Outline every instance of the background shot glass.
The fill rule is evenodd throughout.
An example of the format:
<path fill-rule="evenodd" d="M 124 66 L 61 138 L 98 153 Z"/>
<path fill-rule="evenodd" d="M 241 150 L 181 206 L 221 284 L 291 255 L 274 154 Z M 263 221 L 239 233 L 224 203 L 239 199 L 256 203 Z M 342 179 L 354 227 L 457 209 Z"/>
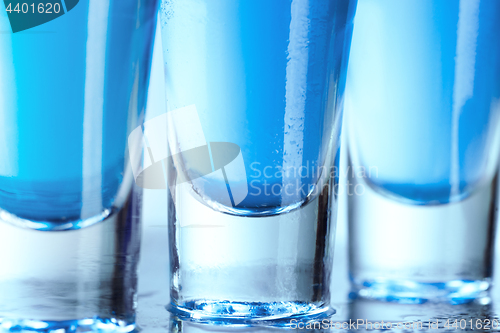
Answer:
<path fill-rule="evenodd" d="M 329 288 L 336 214 L 336 197 L 334 193 L 339 146 L 346 68 L 356 1 L 342 0 L 265 0 L 175 0 L 162 2 L 161 12 L 167 93 L 168 140 L 171 158 L 165 166 L 171 193 L 169 205 L 170 216 L 171 300 L 169 310 L 180 316 L 202 321 L 223 322 L 267 322 L 332 313 Z M 151 138 L 154 124 L 146 124 L 144 132 L 156 161 L 154 142 Z"/>
<path fill-rule="evenodd" d="M 128 135 L 143 119 L 158 1 L 119 0 L 13 1 L 5 0 L 0 5 L 0 327 L 4 329 L 55 329 L 72 330 L 82 327 L 129 331 L 134 328 L 136 293 L 136 268 L 139 251 L 139 239 L 141 192 L 135 189 L 126 147 Z"/>
<path fill-rule="evenodd" d="M 439 1 L 423 0 L 360 0 L 354 32 L 346 95 L 346 109 L 348 120 L 351 194 L 348 199 L 350 238 L 350 273 L 354 287 L 361 296 L 410 302 L 423 302 L 427 300 L 448 300 L 454 303 L 466 302 L 482 295 L 490 286 L 496 198 L 496 174 L 499 154 L 500 76 L 500 2 L 483 0 Z"/>

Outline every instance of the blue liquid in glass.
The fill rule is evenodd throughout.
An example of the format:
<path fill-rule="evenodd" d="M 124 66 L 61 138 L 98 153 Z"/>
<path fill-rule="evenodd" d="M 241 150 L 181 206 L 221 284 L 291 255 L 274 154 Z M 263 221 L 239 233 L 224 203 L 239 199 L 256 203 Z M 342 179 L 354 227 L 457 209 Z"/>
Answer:
<path fill-rule="evenodd" d="M 336 0 L 314 1 L 267 0 L 213 1 L 182 0 L 178 1 L 162 1 L 162 34 L 166 69 L 167 109 L 173 110 L 190 105 L 196 106 L 207 142 L 229 142 L 238 144 L 241 148 L 246 170 L 249 193 L 245 200 L 236 206 L 234 213 L 251 215 L 260 211 L 277 212 L 300 206 L 303 202 L 316 196 L 322 189 L 317 181 L 329 173 L 339 144 L 342 100 L 355 1 Z"/>
<path fill-rule="evenodd" d="M 125 0 L 97 2 L 82 0 L 73 9 L 60 17 L 37 27 L 12 34 L 4 4 L 0 4 L 0 209 L 23 219 L 47 222 L 50 230 L 50 223 L 68 222 L 89 219 L 112 209 L 125 174 L 127 135 L 137 124 L 145 103 L 145 87 L 148 81 L 152 36 L 155 20 L 156 1 Z"/>
<path fill-rule="evenodd" d="M 352 116 L 353 157 L 355 162 L 365 169 L 368 182 L 378 191 L 408 203 L 419 204 L 431 204 L 446 203 L 463 199 L 476 190 L 489 184 L 496 169 L 499 143 L 500 89 L 500 2 L 476 0 L 471 1 L 393 0 L 363 0 L 359 5 L 353 37 L 348 81 L 349 101 L 347 110 Z"/>

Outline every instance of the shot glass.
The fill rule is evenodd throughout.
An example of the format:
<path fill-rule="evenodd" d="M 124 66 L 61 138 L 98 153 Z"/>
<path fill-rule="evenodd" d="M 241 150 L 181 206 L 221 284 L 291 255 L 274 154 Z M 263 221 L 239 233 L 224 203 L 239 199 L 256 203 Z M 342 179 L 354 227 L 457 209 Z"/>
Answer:
<path fill-rule="evenodd" d="M 127 136 L 142 121 L 145 104 L 157 10 L 157 0 L 80 0 L 24 1 L 4 0 L 0 5 L 0 330 L 62 331 L 103 330 L 132 331 L 135 325 L 136 283 L 136 268 L 139 251 L 141 191 L 134 184 L 127 148 Z"/>
<path fill-rule="evenodd" d="M 347 173 L 353 188 L 349 197 L 350 273 L 354 289 L 360 296 L 404 302 L 442 301 L 456 303 L 467 302 L 487 294 L 491 281 L 495 221 L 500 115 L 500 40 L 496 36 L 500 28 L 500 2 L 483 0 L 439 1 L 425 0 L 360 0 L 354 32 L 346 101 L 349 138 L 349 169 Z"/>
<path fill-rule="evenodd" d="M 163 160 L 170 193 L 169 205 L 171 298 L 168 309 L 180 317 L 201 321 L 223 323 L 284 323 L 291 318 L 306 318 L 333 313 L 330 303 L 330 281 L 336 212 L 335 186 L 347 61 L 356 1 L 344 0 L 233 0 L 164 0 L 161 6 L 161 22 L 166 80 L 167 112 L 163 118 L 145 124 L 144 133 L 149 143 L 152 161 Z M 160 134 L 166 125 L 167 129 L 164 140 Z M 168 147 L 160 147 L 162 142 L 168 142 Z"/>

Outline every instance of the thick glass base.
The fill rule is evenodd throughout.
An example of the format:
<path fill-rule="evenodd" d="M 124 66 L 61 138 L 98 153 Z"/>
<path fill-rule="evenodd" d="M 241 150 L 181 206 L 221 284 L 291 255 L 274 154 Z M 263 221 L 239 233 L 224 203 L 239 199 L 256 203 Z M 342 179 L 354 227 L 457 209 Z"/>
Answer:
<path fill-rule="evenodd" d="M 235 216 L 216 211 L 196 200 L 195 196 L 188 187 L 176 186 L 176 205 L 170 200 L 170 226 L 171 304 L 166 308 L 180 317 L 192 320 L 223 325 L 253 325 L 261 323 L 268 325 L 287 326 L 291 319 L 307 318 L 334 313 L 329 307 L 333 248 L 332 231 L 336 225 L 332 217 L 330 187 L 326 187 L 322 193 L 308 204 L 288 213 L 262 217 Z"/>
<path fill-rule="evenodd" d="M 133 331 L 137 325 L 132 324 L 116 319 L 110 319 L 92 318 L 76 320 L 56 321 L 25 320 L 4 318 L 0 320 L 0 332 L 19 332 L 28 331 L 33 332 L 62 333 L 85 332 L 111 332 L 124 333 Z"/>
<path fill-rule="evenodd" d="M 0 220 L 0 331 L 74 332 L 91 331 L 104 331 L 129 332 L 135 328 L 135 320 L 137 273 L 136 271 L 140 244 L 140 216 L 141 190 L 135 187 L 123 206 L 101 222 L 75 230 L 69 225 L 67 231 L 56 228 L 52 231 L 33 230 L 29 225 L 16 225 Z"/>
<path fill-rule="evenodd" d="M 488 291 L 491 285 L 490 279 L 487 279 L 475 281 L 457 280 L 440 283 L 424 283 L 407 280 L 388 280 L 381 279 L 374 281 L 352 281 L 353 290 L 350 296 L 352 298 L 360 297 L 372 299 L 410 304 L 419 304 L 429 302 L 448 302 L 452 304 L 462 304 L 477 300 L 481 302 L 488 302 Z"/>
<path fill-rule="evenodd" d="M 271 303 L 249 302 L 213 301 L 207 300 L 194 300 L 181 305 L 170 304 L 166 306 L 167 310 L 181 319 L 210 324 L 237 326 L 264 325 L 279 326 L 290 326 L 298 322 L 317 321 L 335 314 L 335 310 L 328 306 L 322 306 L 309 303 L 295 302 L 275 302 Z"/>
<path fill-rule="evenodd" d="M 411 205 L 397 201 L 376 191 L 362 179 L 354 178 L 354 184 L 363 190 L 349 197 L 349 208 L 350 274 L 355 294 L 368 298 L 406 303 L 441 302 L 464 303 L 484 296 L 490 285 L 494 239 L 496 200 L 496 177 L 491 183 L 472 192 L 466 199 L 448 204 L 432 205 Z"/>

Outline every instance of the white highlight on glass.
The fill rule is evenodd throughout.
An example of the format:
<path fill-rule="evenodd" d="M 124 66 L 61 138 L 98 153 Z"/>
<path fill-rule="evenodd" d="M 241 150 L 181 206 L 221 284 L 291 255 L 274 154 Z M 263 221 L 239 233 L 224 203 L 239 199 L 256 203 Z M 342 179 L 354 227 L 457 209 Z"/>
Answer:
<path fill-rule="evenodd" d="M 455 81 L 453 89 L 452 123 L 451 144 L 451 166 L 450 175 L 451 195 L 458 195 L 460 182 L 459 139 L 459 121 L 461 110 L 466 103 L 473 95 L 475 71 L 476 52 L 479 22 L 479 0 L 460 0 L 459 9 L 459 17 L 457 31 L 456 64 L 455 62 Z"/>
<path fill-rule="evenodd" d="M 84 104 L 83 137 L 82 203 L 81 218 L 84 219 L 95 215 L 101 212 L 102 208 L 102 199 L 100 192 L 102 181 L 102 142 L 105 74 L 106 44 L 108 22 L 109 0 L 89 1 L 89 9 L 88 32 L 86 47 L 86 68 Z"/>
<path fill-rule="evenodd" d="M 283 166 L 283 170 L 297 170 L 302 166 L 303 158 L 304 125 L 306 97 L 308 62 L 309 21 L 308 17 L 309 13 L 309 0 L 293 0 L 291 6 L 291 11 L 290 34 L 288 48 L 288 61 L 286 69 L 286 96 L 284 133 Z M 291 188 L 300 187 L 295 176 L 285 173 L 282 180 L 283 188 Z M 300 191 L 293 190 L 294 195 L 284 196 L 282 205 L 285 206 L 300 199 Z"/>

